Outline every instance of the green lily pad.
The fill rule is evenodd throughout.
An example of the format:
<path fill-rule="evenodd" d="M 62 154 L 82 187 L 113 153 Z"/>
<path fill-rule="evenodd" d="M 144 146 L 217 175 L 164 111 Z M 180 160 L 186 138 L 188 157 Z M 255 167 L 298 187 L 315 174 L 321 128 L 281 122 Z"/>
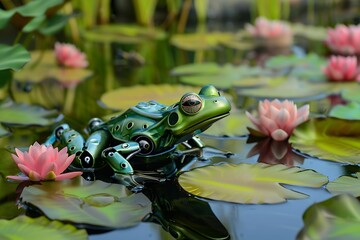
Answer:
<path fill-rule="evenodd" d="M 7 129 L 0 125 L 0 137 L 3 137 L 9 135 L 10 133 Z"/>
<path fill-rule="evenodd" d="M 34 0 L 30 2 L 28 2 L 28 3 L 18 7 L 12 9 L 7 11 L 0 9 L 0 29 L 5 27 L 10 20 L 13 16 L 13 15 L 17 13 L 18 14 L 25 17 L 33 17 L 35 18 L 40 16 L 44 16 L 47 10 L 50 8 L 60 5 L 65 1 L 63 0 Z"/>
<path fill-rule="evenodd" d="M 125 186 L 117 184 L 112 184 L 99 181 L 90 182 L 86 181 L 80 181 L 79 178 L 69 182 L 45 182 L 40 185 L 31 186 L 24 189 L 21 196 L 23 202 L 30 203 L 38 208 L 49 218 L 55 220 L 69 221 L 75 223 L 99 226 L 106 228 L 123 228 L 133 226 L 139 223 L 144 216 L 151 211 L 151 205 L 148 199 L 142 194 L 133 194 L 127 190 Z"/>
<path fill-rule="evenodd" d="M 171 41 L 170 39 L 171 44 L 181 49 L 187 50 L 190 51 L 205 50 L 212 49 L 218 46 L 223 42 L 226 42 L 231 40 L 235 38 L 235 36 L 233 33 L 217 32 L 212 32 L 210 33 L 199 33 L 183 34 L 179 34 L 172 36 Z"/>
<path fill-rule="evenodd" d="M 17 44 L 13 46 L 9 46 L 1 44 L 0 45 L 0 70 L 4 70 L 8 69 L 17 70 L 21 69 L 29 60 L 30 62 L 30 55 L 28 51 L 23 47 L 21 45 Z"/>
<path fill-rule="evenodd" d="M 110 25 L 102 25 L 92 29 L 88 31 L 84 31 L 84 36 L 87 40 L 97 42 L 114 42 L 128 44 L 135 44 L 150 40 L 162 40 L 166 37 L 166 33 L 162 30 L 157 28 L 149 27 L 144 27 L 136 25 L 114 24 Z"/>
<path fill-rule="evenodd" d="M 294 55 L 287 55 L 289 56 L 281 55 L 272 57 L 267 60 L 265 64 L 265 68 L 273 69 L 279 71 L 283 71 L 286 69 L 289 71 L 286 74 L 293 77 L 302 79 L 321 80 L 326 80 L 321 68 L 326 65 L 326 59 L 321 57 L 316 54 L 308 54 L 307 56 L 301 57 Z"/>
<path fill-rule="evenodd" d="M 64 224 L 58 221 L 51 221 L 43 217 L 35 218 L 31 218 L 26 216 L 22 216 L 11 220 L 6 220 L 0 219 L 0 239 L 46 239 L 50 237 L 54 240 L 65 240 L 69 239 L 76 240 L 85 240 L 89 238 L 85 230 L 78 230 L 73 226 L 69 224 Z"/>
<path fill-rule="evenodd" d="M 27 24 L 26 24 L 22 30 L 24 32 L 29 32 L 36 31 L 44 35 L 49 35 L 54 34 L 62 29 L 67 23 L 70 17 L 69 15 L 67 15 L 57 14 L 49 18 L 46 17 L 46 15 L 41 15 L 34 18 Z"/>
<path fill-rule="evenodd" d="M 356 172 L 354 177 L 350 176 L 342 176 L 335 180 L 327 184 L 326 188 L 332 193 L 335 194 L 350 194 L 355 197 L 359 197 L 360 195 L 360 172 Z"/>
<path fill-rule="evenodd" d="M 131 107 L 136 105 L 140 102 L 144 102 L 154 100 L 162 104 L 169 105 L 179 102 L 184 93 L 191 92 L 199 92 L 200 88 L 190 87 L 192 86 L 177 85 L 161 84 L 159 85 L 140 85 L 128 87 L 124 87 L 107 92 L 102 95 L 100 99 L 101 101 L 107 108 L 119 110 L 125 110 Z"/>
<path fill-rule="evenodd" d="M 329 114 L 330 117 L 334 117 L 343 119 L 354 120 L 360 120 L 360 103 L 356 102 L 352 102 L 346 105 L 337 105 L 332 108 Z"/>
<path fill-rule="evenodd" d="M 290 24 L 291 29 L 294 35 L 304 37 L 310 40 L 324 42 L 327 36 L 327 29 L 324 27 L 314 26 L 310 25 L 306 25 L 297 23 L 298 24 Z"/>
<path fill-rule="evenodd" d="M 300 240 L 313 239 L 360 239 L 360 205 L 357 199 L 349 195 L 339 195 L 325 201 L 317 203 L 309 207 L 305 212 L 303 216 L 304 226 L 296 238 Z"/>
<path fill-rule="evenodd" d="M 352 101 L 360 103 L 360 96 L 359 91 L 360 93 L 360 88 L 359 86 L 355 86 L 352 88 L 348 88 L 342 91 L 341 93 L 341 97 L 346 100 L 348 101 Z"/>
<path fill-rule="evenodd" d="M 296 167 L 289 168 L 283 165 L 271 165 L 259 163 L 257 164 L 243 164 L 238 165 L 228 164 L 198 168 L 180 175 L 178 180 L 183 189 L 194 195 L 210 199 L 239 203 L 255 204 L 270 203 L 277 203 L 286 201 L 286 199 L 299 199 L 307 197 L 307 195 L 287 189 L 280 184 L 286 184 L 310 187 L 320 187 L 328 181 L 326 176 L 315 172 L 311 170 L 306 170 Z"/>
<path fill-rule="evenodd" d="M 52 124 L 59 120 L 59 116 L 57 110 L 47 110 L 41 107 L 24 104 L 11 103 L 0 104 L 0 122 L 9 125 L 32 125 L 43 126 Z"/>
<path fill-rule="evenodd" d="M 329 90 L 332 90 L 332 86 L 327 84 L 319 83 L 311 83 L 307 81 L 303 81 L 295 79 L 288 79 L 286 82 L 278 81 L 274 82 L 268 86 L 264 86 L 256 88 L 250 89 L 242 89 L 238 90 L 237 94 L 241 96 L 245 96 L 252 97 L 260 99 L 276 99 L 274 98 L 283 99 L 287 99 L 295 101 L 307 101 L 319 99 L 326 97 L 329 93 Z"/>
<path fill-rule="evenodd" d="M 55 57 L 55 53 L 52 51 L 45 51 L 41 52 L 39 51 L 35 51 L 31 53 L 32 60 L 27 66 L 22 69 L 22 71 L 15 73 L 14 76 L 15 79 L 20 82 L 32 82 L 37 83 L 45 80 L 52 79 L 56 80 L 65 86 L 70 86 L 78 84 L 80 82 L 89 78 L 94 74 L 91 70 L 79 68 L 67 68 L 59 67 L 56 61 Z M 40 59 L 39 63 L 37 61 Z"/>
<path fill-rule="evenodd" d="M 248 134 L 247 126 L 253 126 L 252 122 L 249 119 L 245 114 L 244 111 L 238 111 L 236 112 L 231 112 L 231 114 L 225 118 L 220 120 L 220 121 L 215 122 L 210 128 L 205 131 L 205 134 L 219 136 L 243 136 Z"/>
<path fill-rule="evenodd" d="M 329 160 L 343 163 L 356 164 L 360 164 L 360 158 L 358 157 L 360 154 L 360 121 L 356 121 L 333 118 L 316 118 L 304 123 L 296 128 L 289 140 L 294 148 L 299 150 L 304 153 L 326 160 Z"/>
<path fill-rule="evenodd" d="M 209 62 L 211 63 L 190 64 L 177 67 L 172 70 L 172 75 L 179 76 L 181 82 L 187 84 L 197 86 L 201 86 L 211 84 L 219 88 L 224 89 L 230 88 L 234 83 L 239 84 L 244 80 L 246 86 L 257 86 L 262 83 L 260 83 L 254 79 L 251 80 L 251 82 L 245 80 L 248 78 L 262 77 L 271 75 L 271 71 L 257 67 L 251 67 L 243 65 L 239 66 L 235 66 L 230 64 L 226 64 L 222 66 Z"/>

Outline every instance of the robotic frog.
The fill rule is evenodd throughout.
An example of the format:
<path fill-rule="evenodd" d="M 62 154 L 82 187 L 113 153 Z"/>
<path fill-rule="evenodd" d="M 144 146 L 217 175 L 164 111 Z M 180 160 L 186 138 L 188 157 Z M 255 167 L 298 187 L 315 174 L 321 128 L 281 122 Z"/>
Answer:
<path fill-rule="evenodd" d="M 96 169 L 108 164 L 113 169 L 115 173 L 124 174 L 133 174 L 134 172 L 131 162 L 141 163 L 144 158 L 159 158 L 163 153 L 168 155 L 174 152 L 178 144 L 183 144 L 190 150 L 194 147 L 203 148 L 201 140 L 195 136 L 206 130 L 213 123 L 229 114 L 231 106 L 228 100 L 223 96 L 221 96 L 217 89 L 211 85 L 207 85 L 200 90 L 199 94 L 193 93 L 188 93 L 182 96 L 179 102 L 169 106 L 158 103 L 154 101 L 142 102 L 106 122 L 96 118 L 91 120 L 87 129 L 90 134 L 86 141 L 78 132 L 70 128 L 68 124 L 63 124 L 57 127 L 46 141 L 44 145 L 49 145 L 57 142 L 62 146 L 67 146 L 69 154 L 76 154 L 76 157 L 72 164 L 72 167 L 90 171 L 92 169 Z"/>

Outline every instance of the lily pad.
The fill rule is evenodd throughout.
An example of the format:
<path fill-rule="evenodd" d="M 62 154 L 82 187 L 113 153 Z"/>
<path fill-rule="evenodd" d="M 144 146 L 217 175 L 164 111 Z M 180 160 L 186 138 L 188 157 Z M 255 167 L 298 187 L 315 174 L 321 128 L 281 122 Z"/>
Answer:
<path fill-rule="evenodd" d="M 291 29 L 294 35 L 304 37 L 310 40 L 324 42 L 327 36 L 327 29 L 324 27 L 308 25 L 300 24 L 291 24 Z"/>
<path fill-rule="evenodd" d="M 52 240 L 65 240 L 69 239 L 76 240 L 85 240 L 89 238 L 85 230 L 78 230 L 73 226 L 69 224 L 64 224 L 58 221 L 51 221 L 43 217 L 35 218 L 31 218 L 26 216 L 22 216 L 11 220 L 0 220 L 0 239 L 47 239 L 50 235 Z"/>
<path fill-rule="evenodd" d="M 98 226 L 106 228 L 123 228 L 133 226 L 139 223 L 144 216 L 151 211 L 151 205 L 148 199 L 142 194 L 133 194 L 127 190 L 125 186 L 117 184 L 112 184 L 99 181 L 90 182 L 84 181 L 76 182 L 76 179 L 68 183 L 60 182 L 46 182 L 41 185 L 30 186 L 24 189 L 21 196 L 24 203 L 30 203 L 38 208 L 49 218 L 55 220 L 69 221 L 80 224 L 85 224 Z"/>
<path fill-rule="evenodd" d="M 194 195 L 210 199 L 239 203 L 255 204 L 270 203 L 277 203 L 286 201 L 286 199 L 297 199 L 306 198 L 307 195 L 285 188 L 280 184 L 287 184 L 310 187 L 320 187 L 328 181 L 326 176 L 315 172 L 311 170 L 306 170 L 296 167 L 289 168 L 283 165 L 269 165 L 260 163 L 256 164 L 243 164 L 238 165 L 228 164 L 224 164 L 216 166 L 209 166 L 197 169 L 181 174 L 179 178 L 179 182 L 183 189 Z"/>
<path fill-rule="evenodd" d="M 296 238 L 301 240 L 310 239 L 360 239 L 360 205 L 357 199 L 349 195 L 339 195 L 325 201 L 314 204 L 307 209 L 303 215 L 304 227 Z"/>
<path fill-rule="evenodd" d="M 94 74 L 91 70 L 79 68 L 65 68 L 59 67 L 56 61 L 55 57 L 55 53 L 52 51 L 45 51 L 41 52 L 39 51 L 35 51 L 30 54 L 32 59 L 30 63 L 19 72 L 15 73 L 14 77 L 17 81 L 22 82 L 32 82 L 37 83 L 45 80 L 54 79 L 64 85 L 65 87 L 75 85 L 82 81 L 86 80 Z"/>
<path fill-rule="evenodd" d="M 210 33 L 199 33 L 183 34 L 179 34 L 172 36 L 171 41 L 170 39 L 171 44 L 181 49 L 187 50 L 190 51 L 205 50 L 212 49 L 218 46 L 223 42 L 226 42 L 231 40 L 235 38 L 235 36 L 233 33 L 217 32 L 212 32 Z"/>
<path fill-rule="evenodd" d="M 7 129 L 0 125 L 0 137 L 3 137 L 9 135 L 10 133 Z"/>
<path fill-rule="evenodd" d="M 49 18 L 46 17 L 46 15 L 41 15 L 34 18 L 21 30 L 24 32 L 29 32 L 36 31 L 44 35 L 49 35 L 54 34 L 62 29 L 67 23 L 70 17 L 69 15 L 55 14 L 57 15 L 52 16 Z"/>
<path fill-rule="evenodd" d="M 107 92 L 102 95 L 100 99 L 103 104 L 108 108 L 118 110 L 125 110 L 131 107 L 136 105 L 140 102 L 144 102 L 154 100 L 162 104 L 169 105 L 179 102 L 184 93 L 191 92 L 199 92 L 200 88 L 190 87 L 192 86 L 176 85 L 163 84 L 161 85 L 140 85 L 128 87 L 124 87 Z"/>
<path fill-rule="evenodd" d="M 296 128 L 289 140 L 294 148 L 299 150 L 304 153 L 326 160 L 329 160 L 343 163 L 356 164 L 360 164 L 360 121 L 356 121 L 333 118 L 316 118 L 302 124 Z"/>
<path fill-rule="evenodd" d="M 342 176 L 332 182 L 328 183 L 326 187 L 331 193 L 336 194 L 350 194 L 355 197 L 359 197 L 360 195 L 360 172 L 356 172 L 354 177 L 350 176 Z"/>
<path fill-rule="evenodd" d="M 47 10 L 51 8 L 59 5 L 63 3 L 65 1 L 63 0 L 34 0 L 30 2 L 27 2 L 29 3 L 23 5 L 6 11 L 1 9 L 0 10 L 0 29 L 5 27 L 10 20 L 13 16 L 16 13 L 24 17 L 35 17 L 44 16 Z"/>
<path fill-rule="evenodd" d="M 29 60 L 30 62 L 30 55 L 28 51 L 23 47 L 21 45 L 17 44 L 13 46 L 9 46 L 1 44 L 0 45 L 0 70 L 4 70 L 8 69 L 17 70 L 21 69 Z"/>
<path fill-rule="evenodd" d="M 177 67 L 172 70 L 171 74 L 174 75 L 179 76 L 181 82 L 187 84 L 197 86 L 201 86 L 211 84 L 219 88 L 224 89 L 230 88 L 235 82 L 239 85 L 243 78 L 245 82 L 247 78 L 263 77 L 271 75 L 271 71 L 258 67 L 251 67 L 243 65 L 239 66 L 235 66 L 230 64 L 226 64 L 222 66 L 209 62 L 211 63 L 190 64 Z M 246 86 L 258 86 L 259 82 L 252 78 L 250 85 L 248 80 Z"/>
<path fill-rule="evenodd" d="M 326 59 L 316 54 L 309 54 L 303 57 L 300 57 L 296 55 L 287 55 L 289 56 L 281 55 L 272 57 L 267 60 L 265 64 L 265 68 L 273 69 L 278 71 L 282 71 L 284 75 L 285 74 L 297 78 L 303 79 L 318 80 L 316 81 L 322 80 L 326 80 L 321 68 L 326 65 Z"/>
<path fill-rule="evenodd" d="M 341 97 L 346 100 L 348 101 L 352 101 L 359 102 L 360 104 L 360 96 L 359 91 L 360 93 L 360 88 L 359 86 L 355 86 L 352 88 L 348 88 L 342 91 L 341 93 Z"/>
<path fill-rule="evenodd" d="M 8 125 L 32 125 L 43 126 L 52 124 L 60 120 L 57 110 L 47 110 L 41 107 L 24 104 L 19 104 L 11 102 L 0 105 L 0 123 Z"/>
<path fill-rule="evenodd" d="M 356 102 L 352 102 L 346 105 L 337 105 L 332 108 L 329 114 L 330 117 L 334 117 L 343 119 L 354 120 L 360 120 L 360 103 Z"/>
<path fill-rule="evenodd" d="M 329 90 L 332 90 L 332 87 L 327 84 L 319 83 L 310 83 L 307 81 L 303 81 L 295 79 L 289 79 L 285 82 L 277 81 L 276 84 L 272 84 L 269 86 L 265 86 L 252 89 L 240 89 L 237 93 L 238 95 L 243 96 L 253 97 L 259 99 L 276 99 L 274 98 L 283 99 L 287 99 L 295 101 L 307 101 L 319 99 L 326 97 L 329 93 Z"/>
<path fill-rule="evenodd" d="M 220 121 L 215 122 L 210 128 L 205 131 L 205 134 L 211 135 L 222 136 L 243 136 L 248 134 L 247 126 L 253 126 L 251 122 L 247 116 L 245 115 L 244 111 L 239 111 L 235 112 L 231 112 L 231 114 L 225 118 L 220 120 Z"/>
<path fill-rule="evenodd" d="M 166 37 L 166 33 L 162 30 L 157 28 L 149 27 L 144 27 L 136 25 L 113 24 L 111 25 L 102 25 L 92 29 L 84 32 L 84 36 L 87 40 L 97 42 L 114 42 L 128 44 L 135 44 L 150 40 L 161 40 Z"/>

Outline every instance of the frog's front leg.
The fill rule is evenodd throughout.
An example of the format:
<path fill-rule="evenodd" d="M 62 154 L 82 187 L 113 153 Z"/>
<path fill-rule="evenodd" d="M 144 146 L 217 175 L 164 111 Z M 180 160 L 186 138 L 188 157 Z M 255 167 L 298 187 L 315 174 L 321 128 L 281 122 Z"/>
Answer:
<path fill-rule="evenodd" d="M 55 128 L 52 133 L 43 144 L 47 146 L 55 144 L 57 142 L 59 142 L 61 146 L 66 146 L 68 149 L 68 153 L 71 154 L 77 154 L 81 152 L 83 148 L 84 144 L 84 139 L 80 133 L 70 128 L 68 124 L 61 124 L 61 125 Z"/>
<path fill-rule="evenodd" d="M 195 136 L 193 137 L 187 142 L 191 147 L 192 148 L 194 147 L 199 148 L 201 149 L 205 147 L 205 145 L 203 141 L 201 140 L 199 136 Z"/>
<path fill-rule="evenodd" d="M 108 163 L 114 171 L 115 173 L 126 174 L 133 174 L 133 169 L 131 165 L 128 161 L 130 158 L 141 151 L 139 144 L 136 142 L 127 142 L 105 149 L 102 153 L 102 157 L 107 160 Z M 125 159 L 124 155 L 128 155 Z"/>
<path fill-rule="evenodd" d="M 206 146 L 198 136 L 195 136 L 193 137 L 187 141 L 181 144 L 187 148 L 185 150 L 177 151 L 178 156 L 177 157 L 181 156 L 181 161 L 182 163 L 185 158 L 185 156 L 190 155 L 197 156 L 200 160 L 202 157 L 202 149 Z"/>

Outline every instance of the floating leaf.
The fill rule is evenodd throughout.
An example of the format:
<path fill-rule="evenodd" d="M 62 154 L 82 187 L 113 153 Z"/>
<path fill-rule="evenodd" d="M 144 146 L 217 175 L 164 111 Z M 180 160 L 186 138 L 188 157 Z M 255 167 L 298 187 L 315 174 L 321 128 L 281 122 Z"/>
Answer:
<path fill-rule="evenodd" d="M 360 103 L 354 102 L 352 102 L 346 105 L 337 105 L 332 108 L 329 114 L 330 117 L 334 117 L 343 119 L 354 120 L 360 120 Z"/>
<path fill-rule="evenodd" d="M 355 198 L 349 195 L 339 195 L 322 202 L 316 203 L 308 208 L 303 215 L 304 227 L 296 238 L 300 240 L 313 239 L 360 239 L 360 208 L 359 201 Z"/>
<path fill-rule="evenodd" d="M 226 64 L 222 66 L 212 63 L 200 63 L 196 64 L 191 64 L 177 67 L 172 70 L 172 74 L 180 77 L 180 81 L 187 84 L 197 86 L 201 86 L 211 84 L 219 88 L 225 89 L 231 87 L 235 83 L 240 84 L 244 78 L 244 82 L 248 78 L 254 77 L 251 82 L 247 81 L 246 84 L 248 86 L 258 86 L 259 84 L 255 77 L 270 75 L 271 73 L 270 71 L 257 67 L 251 67 L 243 65 L 239 66 L 235 66 L 230 64 Z"/>
<path fill-rule="evenodd" d="M 360 163 L 360 158 L 358 157 L 360 154 L 360 121 L 355 121 L 332 118 L 316 118 L 304 123 L 297 127 L 289 140 L 294 148 L 298 149 L 302 152 L 319 158 L 343 163 L 358 164 Z"/>
<path fill-rule="evenodd" d="M 317 68 L 322 66 L 326 64 L 326 60 L 323 58 L 319 57 L 319 55 L 315 54 L 309 54 L 303 57 L 300 57 L 296 55 L 280 55 L 269 58 L 264 65 L 268 68 L 276 69 L 277 70 L 281 70 L 287 68 L 299 67 L 308 68 L 315 67 Z"/>
<path fill-rule="evenodd" d="M 57 121 L 59 116 L 57 110 L 47 110 L 41 107 L 24 104 L 19 104 L 9 102 L 11 103 L 0 105 L 0 123 L 4 123 L 8 125 L 36 125 L 41 126 L 48 125 L 52 124 Z"/>
<path fill-rule="evenodd" d="M 355 177 L 347 176 L 342 176 L 332 182 L 328 183 L 326 187 L 331 193 L 336 194 L 350 194 L 354 196 L 355 197 L 359 197 L 360 195 L 360 172 L 356 172 Z"/>
<path fill-rule="evenodd" d="M 41 52 L 39 51 L 35 51 L 31 53 L 32 59 L 30 63 L 19 72 L 15 73 L 14 77 L 17 81 L 26 82 L 39 82 L 50 79 L 54 79 L 63 84 L 65 87 L 77 84 L 80 82 L 85 80 L 92 76 L 92 71 L 87 69 L 77 68 L 65 68 L 59 67 L 56 61 L 55 57 L 55 53 L 52 51 L 45 51 Z M 33 66 L 35 63 L 35 67 Z"/>
<path fill-rule="evenodd" d="M 87 40 L 91 41 L 100 42 L 113 42 L 130 44 L 134 44 L 139 43 L 150 40 L 161 40 L 165 38 L 167 34 L 163 30 L 151 27 L 143 27 L 136 25 L 132 25 L 114 24 L 112 25 L 102 25 L 90 30 L 84 32 L 84 36 Z"/>
<path fill-rule="evenodd" d="M 246 89 L 238 91 L 238 95 L 252 97 L 262 99 L 276 99 L 274 98 L 283 99 L 287 99 L 295 101 L 306 101 L 324 98 L 326 96 L 329 94 L 329 90 L 332 90 L 332 87 L 326 84 L 318 83 L 310 83 L 307 81 L 302 81 L 295 79 L 290 79 L 280 85 L 281 81 L 277 81 L 275 85 L 261 87 L 252 89 Z"/>
<path fill-rule="evenodd" d="M 42 24 L 40 29 L 38 29 L 39 32 L 44 35 L 51 35 L 56 33 L 65 27 L 65 26 L 68 22 L 68 21 L 71 16 L 67 15 L 59 14 L 57 14 L 49 18 Z"/>
<path fill-rule="evenodd" d="M 21 69 L 30 59 L 30 55 L 28 51 L 23 47 L 21 45 L 17 44 L 13 46 L 9 46 L 1 44 L 0 45 L 0 70 L 4 70 L 8 69 L 17 70 Z"/>
<path fill-rule="evenodd" d="M 306 79 L 321 80 L 325 80 L 325 76 L 321 70 L 322 67 L 326 65 L 326 59 L 321 57 L 316 54 L 309 54 L 303 57 L 300 57 L 296 55 L 287 55 L 289 56 L 281 55 L 272 57 L 267 60 L 264 67 L 279 71 L 283 71 L 288 75 L 297 78 Z"/>
<path fill-rule="evenodd" d="M 100 100 L 107 108 L 119 110 L 125 110 L 131 107 L 136 105 L 140 102 L 144 102 L 154 100 L 162 104 L 169 105 L 179 102 L 184 93 L 191 92 L 197 92 L 201 89 L 188 86 L 180 85 L 175 85 L 163 84 L 161 85 L 140 85 L 128 87 L 124 87 L 107 92 L 102 95 Z"/>
<path fill-rule="evenodd" d="M 240 111 L 236 112 L 231 112 L 231 114 L 225 118 L 220 120 L 220 121 L 215 122 L 209 129 L 205 131 L 205 134 L 220 136 L 240 136 L 247 135 L 248 133 L 247 126 L 252 126 L 252 124 L 248 117 L 247 117 L 243 111 Z"/>
<path fill-rule="evenodd" d="M 2 126 L 0 124 L 0 137 L 2 137 L 10 134 L 10 132 Z"/>
<path fill-rule="evenodd" d="M 13 15 L 17 13 L 18 14 L 25 17 L 32 17 L 36 18 L 37 17 L 44 16 L 45 14 L 48 9 L 59 5 L 63 3 L 65 1 L 63 0 L 32 0 L 34 1 L 28 2 L 28 3 L 18 7 L 5 11 L 1 9 L 0 10 L 0 29 L 5 27 L 10 20 L 13 16 Z"/>
<path fill-rule="evenodd" d="M 0 239 L 48 239 L 50 236 L 52 240 L 65 240 L 69 239 L 76 240 L 84 240 L 89 239 L 85 230 L 77 230 L 74 226 L 56 221 L 49 221 L 46 217 L 32 218 L 26 216 L 22 216 L 11 220 L 0 220 Z"/>
<path fill-rule="evenodd" d="M 355 87 L 344 89 L 341 93 L 341 97 L 346 100 L 348 101 L 352 101 L 359 102 L 360 104 L 360 93 L 359 95 L 360 90 L 359 86 L 353 86 Z"/>
<path fill-rule="evenodd" d="M 295 24 L 291 24 L 291 29 L 294 35 L 299 36 L 301 36 L 311 40 L 323 42 L 326 39 L 327 35 L 327 29 L 324 27 L 322 27 L 309 25 L 297 24 L 299 23 Z"/>
<path fill-rule="evenodd" d="M 76 183 L 76 179 L 70 183 L 58 182 L 45 182 L 40 185 L 31 186 L 24 189 L 21 196 L 24 203 L 30 203 L 40 209 L 48 218 L 53 219 L 105 227 L 106 228 L 121 228 L 133 226 L 139 223 L 144 216 L 150 211 L 150 202 L 141 194 L 131 194 L 123 185 L 107 183 L 100 181 Z"/>
<path fill-rule="evenodd" d="M 188 64 L 175 67 L 171 72 L 171 74 L 175 76 L 190 75 L 199 75 L 206 74 L 208 75 L 217 74 L 219 71 L 220 66 L 216 63 L 212 62 L 208 62 L 204 63 L 200 63 Z"/>
<path fill-rule="evenodd" d="M 215 200 L 219 200 L 238 203 L 250 203 L 254 204 L 265 203 L 276 203 L 283 202 L 287 199 L 296 199 L 305 198 L 307 195 L 290 190 L 280 184 L 287 184 L 311 187 L 319 187 L 327 182 L 327 177 L 311 170 L 306 170 L 295 167 L 289 168 L 283 165 L 270 165 L 259 163 L 257 164 L 240 164 L 236 165 L 228 164 L 224 164 L 217 166 L 209 166 L 197 169 L 181 174 L 179 178 L 179 183 L 185 190 L 194 195 Z"/>
<path fill-rule="evenodd" d="M 217 47 L 220 43 L 224 42 L 229 41 L 235 38 L 235 35 L 232 33 L 216 32 L 214 32 L 210 33 L 203 33 L 181 34 L 173 35 L 170 41 L 173 45 L 181 49 L 192 51 L 203 50 L 211 49 Z"/>

